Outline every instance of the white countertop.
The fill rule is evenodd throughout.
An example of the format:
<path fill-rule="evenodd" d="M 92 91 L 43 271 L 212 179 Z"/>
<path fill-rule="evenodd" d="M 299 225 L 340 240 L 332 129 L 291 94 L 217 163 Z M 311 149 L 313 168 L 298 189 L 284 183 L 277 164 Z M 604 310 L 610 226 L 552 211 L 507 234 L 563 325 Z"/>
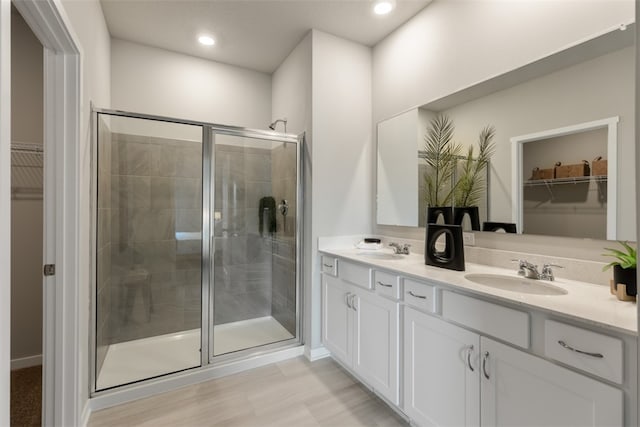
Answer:
<path fill-rule="evenodd" d="M 424 256 L 420 254 L 407 255 L 400 259 L 385 260 L 362 256 L 363 250 L 353 249 L 336 249 L 322 248 L 319 252 L 344 258 L 395 272 L 405 276 L 436 282 L 440 285 L 505 302 L 551 313 L 563 317 L 570 318 L 597 326 L 637 336 L 637 308 L 635 303 L 619 301 L 615 296 L 611 295 L 608 287 L 604 286 L 557 278 L 553 285 L 567 290 L 567 295 L 551 295 L 523 294 L 478 284 L 465 278 L 466 273 L 498 274 L 517 277 L 516 268 L 512 270 L 470 263 L 466 263 L 466 271 L 462 272 L 424 265 Z"/>

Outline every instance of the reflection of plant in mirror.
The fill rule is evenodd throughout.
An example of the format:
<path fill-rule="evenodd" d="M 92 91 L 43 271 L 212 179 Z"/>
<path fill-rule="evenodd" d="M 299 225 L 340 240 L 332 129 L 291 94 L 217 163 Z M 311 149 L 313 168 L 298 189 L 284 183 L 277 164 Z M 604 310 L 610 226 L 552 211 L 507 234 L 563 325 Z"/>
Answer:
<path fill-rule="evenodd" d="M 439 115 L 431 121 L 424 138 L 425 142 L 424 147 L 424 157 L 425 161 L 431 170 L 424 175 L 426 187 L 426 201 L 428 206 L 433 207 L 437 207 L 446 206 L 450 204 L 453 191 L 453 185 L 449 190 L 446 185 L 451 185 L 452 180 L 455 170 L 456 160 L 460 151 L 460 146 L 452 142 L 454 130 L 454 126 L 450 118 L 445 115 Z"/>
<path fill-rule="evenodd" d="M 615 258 L 616 260 L 611 262 L 603 267 L 603 272 L 614 266 L 619 266 L 624 269 L 636 268 L 637 260 L 637 250 L 631 246 L 625 241 L 619 241 L 620 245 L 622 245 L 625 251 L 624 252 L 620 250 L 611 248 L 606 248 L 604 249 L 610 252 L 601 255 Z"/>
<path fill-rule="evenodd" d="M 495 134 L 495 128 L 492 126 L 486 126 L 480 133 L 478 142 L 479 148 L 478 157 L 474 159 L 474 145 L 469 146 L 467 155 L 462 161 L 462 172 L 456 184 L 454 191 L 454 198 L 455 206 L 464 207 L 477 206 L 485 188 L 486 175 L 482 172 L 484 172 L 495 150 L 495 144 L 493 141 Z"/>

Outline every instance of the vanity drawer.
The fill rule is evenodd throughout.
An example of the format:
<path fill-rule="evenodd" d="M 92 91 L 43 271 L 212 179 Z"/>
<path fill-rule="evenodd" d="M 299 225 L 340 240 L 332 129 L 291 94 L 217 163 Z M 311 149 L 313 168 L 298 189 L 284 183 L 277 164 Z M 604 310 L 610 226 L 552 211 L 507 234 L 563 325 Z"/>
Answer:
<path fill-rule="evenodd" d="M 337 276 L 337 269 L 338 261 L 336 258 L 324 255 L 321 255 L 321 269 L 322 273 L 328 274 L 333 276 Z"/>
<path fill-rule="evenodd" d="M 373 280 L 375 289 L 377 294 L 391 298 L 397 300 L 401 298 L 400 285 L 400 281 L 398 276 L 393 274 L 388 273 L 381 271 L 374 270 L 373 275 Z"/>
<path fill-rule="evenodd" d="M 421 282 L 405 278 L 403 279 L 404 291 L 404 299 L 407 304 L 432 313 L 437 313 L 436 294 L 436 289 L 434 286 Z"/>
<path fill-rule="evenodd" d="M 545 320 L 545 356 L 587 372 L 619 384 L 623 384 L 623 344 L 622 340 L 595 332 L 572 326 L 551 320 Z"/>
<path fill-rule="evenodd" d="M 372 289 L 373 287 L 371 281 L 371 269 L 365 266 L 341 260 L 340 263 L 339 277 L 343 280 L 356 285 L 368 289 Z"/>
<path fill-rule="evenodd" d="M 442 316 L 457 323 L 524 348 L 529 348 L 530 338 L 530 321 L 528 313 L 523 312 L 474 298 L 443 290 L 442 299 Z"/>

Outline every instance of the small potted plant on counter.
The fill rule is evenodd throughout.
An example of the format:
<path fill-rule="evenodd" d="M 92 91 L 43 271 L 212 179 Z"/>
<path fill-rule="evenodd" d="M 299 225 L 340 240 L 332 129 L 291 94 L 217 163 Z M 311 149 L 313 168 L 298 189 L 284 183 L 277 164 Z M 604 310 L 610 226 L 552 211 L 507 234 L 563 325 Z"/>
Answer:
<path fill-rule="evenodd" d="M 636 277 L 637 263 L 637 250 L 627 242 L 619 241 L 618 243 L 622 246 L 622 250 L 611 248 L 604 248 L 609 252 L 602 255 L 615 258 L 616 259 L 603 267 L 603 272 L 613 267 L 613 279 L 611 282 L 611 293 L 615 295 L 622 300 L 635 300 L 637 292 L 637 281 Z"/>

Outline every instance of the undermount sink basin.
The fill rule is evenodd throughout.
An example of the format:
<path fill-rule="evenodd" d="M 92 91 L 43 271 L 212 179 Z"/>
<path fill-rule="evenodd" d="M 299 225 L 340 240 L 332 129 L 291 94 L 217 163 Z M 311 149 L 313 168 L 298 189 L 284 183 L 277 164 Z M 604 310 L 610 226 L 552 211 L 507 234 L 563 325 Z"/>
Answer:
<path fill-rule="evenodd" d="M 564 289 L 545 281 L 522 278 L 523 277 L 492 274 L 466 274 L 465 278 L 475 283 L 495 288 L 509 291 L 517 293 L 543 295 L 564 295 L 569 293 Z"/>
<path fill-rule="evenodd" d="M 372 259 L 387 260 L 396 260 L 403 259 L 404 255 L 387 252 L 376 252 L 371 251 L 367 252 L 361 252 L 357 254 L 360 256 Z"/>

